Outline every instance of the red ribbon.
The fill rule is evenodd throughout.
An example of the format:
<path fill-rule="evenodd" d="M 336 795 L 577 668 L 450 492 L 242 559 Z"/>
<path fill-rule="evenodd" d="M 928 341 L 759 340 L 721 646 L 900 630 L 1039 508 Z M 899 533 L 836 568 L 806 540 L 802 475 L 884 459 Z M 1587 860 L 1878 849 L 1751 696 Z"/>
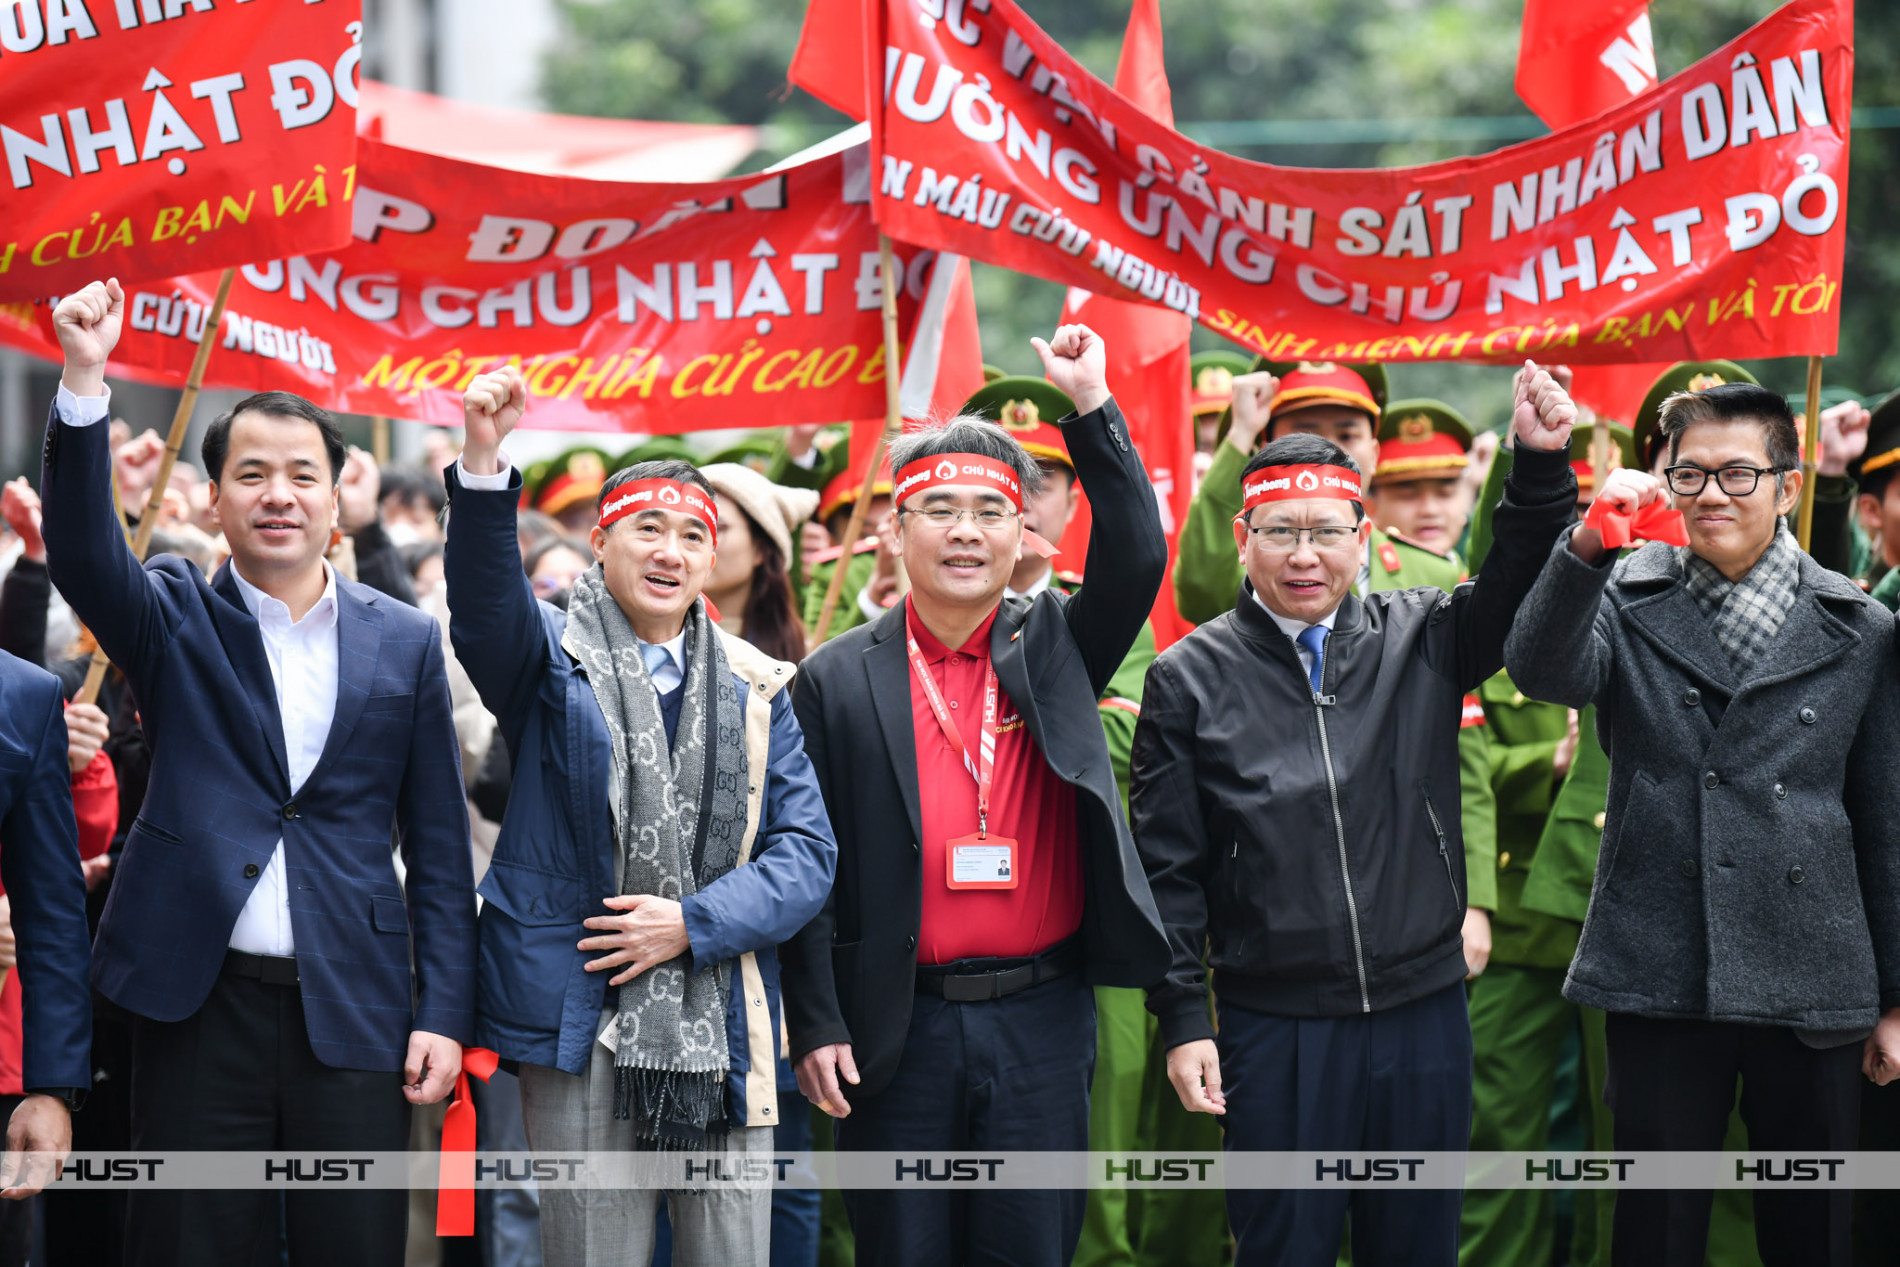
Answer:
<path fill-rule="evenodd" d="M 1684 516 L 1659 500 L 1642 507 L 1632 514 L 1614 509 L 1601 499 L 1594 501 L 1584 517 L 1583 526 L 1600 532 L 1606 549 L 1619 549 L 1636 540 L 1660 541 L 1679 546 L 1689 545 Z"/>
<path fill-rule="evenodd" d="M 443 1123 L 439 1160 L 436 1236 L 472 1236 L 475 1230 L 474 1155 L 476 1147 L 476 1112 L 470 1094 L 470 1073 L 486 1082 L 498 1066 L 498 1054 L 486 1048 L 468 1047 L 463 1050 L 462 1068 Z"/>

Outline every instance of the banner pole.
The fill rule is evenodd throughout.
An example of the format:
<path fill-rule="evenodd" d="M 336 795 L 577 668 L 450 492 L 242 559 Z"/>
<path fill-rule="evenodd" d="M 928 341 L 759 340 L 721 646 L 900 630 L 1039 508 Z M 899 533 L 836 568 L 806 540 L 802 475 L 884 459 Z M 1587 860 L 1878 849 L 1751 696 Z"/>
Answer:
<path fill-rule="evenodd" d="M 390 460 L 390 434 L 391 424 L 388 416 L 372 416 L 372 445 L 371 452 L 379 467 L 387 466 Z"/>
<path fill-rule="evenodd" d="M 842 590 L 842 584 L 870 502 L 877 475 L 889 445 L 901 432 L 903 423 L 900 400 L 899 345 L 897 302 L 897 281 L 893 251 L 889 237 L 880 232 L 879 241 L 883 286 L 882 318 L 884 342 L 886 413 L 885 428 L 872 447 L 859 490 L 844 536 L 843 551 L 830 579 L 817 624 L 811 634 L 811 647 L 821 645 L 827 633 Z"/>
<path fill-rule="evenodd" d="M 149 548 L 172 472 L 181 449 L 202 383 L 210 353 L 215 343 L 235 275 L 235 268 L 226 268 L 222 273 L 214 301 L 197 344 L 193 360 L 170 427 L 165 449 L 131 546 L 135 554 L 142 562 Z M 75 703 L 92 703 L 96 701 L 109 661 L 103 650 L 95 648 L 85 681 L 74 698 Z"/>
<path fill-rule="evenodd" d="M 1802 466 L 1803 480 L 1797 519 L 1797 536 L 1800 547 L 1807 552 L 1810 548 L 1818 471 L 1818 444 L 1822 358 L 1811 355 L 1808 359 L 1805 404 L 1805 423 Z"/>

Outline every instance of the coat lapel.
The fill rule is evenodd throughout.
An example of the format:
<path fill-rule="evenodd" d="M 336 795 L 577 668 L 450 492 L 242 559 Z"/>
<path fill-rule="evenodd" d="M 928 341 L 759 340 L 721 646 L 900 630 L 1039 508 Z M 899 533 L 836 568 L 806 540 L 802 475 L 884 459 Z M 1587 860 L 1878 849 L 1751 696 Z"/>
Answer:
<path fill-rule="evenodd" d="M 920 797 L 905 629 L 907 602 L 897 603 L 880 618 L 872 629 L 872 644 L 864 653 L 864 663 L 874 709 L 884 735 L 886 752 L 909 817 L 915 840 L 922 841 Z"/>
<path fill-rule="evenodd" d="M 1024 720 L 1040 751 L 1046 752 L 1039 710 L 1030 685 L 1021 631 L 1030 608 L 1029 604 L 1004 600 L 992 625 L 990 648 L 991 660 L 997 675 L 1000 689 Z"/>
<path fill-rule="evenodd" d="M 338 580 L 337 591 L 338 678 L 336 707 L 323 752 L 310 777 L 312 781 L 324 773 L 348 746 L 371 690 L 380 653 L 384 616 L 378 605 L 381 596 L 370 590 L 367 598 L 359 597 L 357 587 Z"/>
<path fill-rule="evenodd" d="M 1629 621 L 1660 656 L 1731 697 L 1737 685 L 1734 669 L 1684 583 L 1674 547 L 1653 542 L 1628 558 L 1615 585 L 1638 591 L 1625 601 L 1622 610 Z"/>
<path fill-rule="evenodd" d="M 1861 641 L 1857 633 L 1824 606 L 1821 592 L 1828 588 L 1828 574 L 1804 554 L 1801 560 L 1800 588 L 1779 632 L 1764 653 L 1744 685 L 1750 690 L 1817 670 L 1837 660 Z M 1843 597 L 1858 597 L 1847 593 L 1843 582 L 1837 592 Z"/>
<path fill-rule="evenodd" d="M 280 777 L 288 789 L 288 770 L 282 721 L 274 682 L 258 624 L 245 601 L 229 562 L 218 570 L 211 585 L 214 593 L 224 601 L 209 605 L 215 627 L 227 657 L 240 682 Z"/>

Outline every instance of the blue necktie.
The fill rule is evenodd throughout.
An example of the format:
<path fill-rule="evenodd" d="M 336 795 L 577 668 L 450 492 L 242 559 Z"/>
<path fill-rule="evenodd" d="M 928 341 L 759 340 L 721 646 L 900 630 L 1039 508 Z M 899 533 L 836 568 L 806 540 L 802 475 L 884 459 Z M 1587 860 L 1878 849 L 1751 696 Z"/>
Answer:
<path fill-rule="evenodd" d="M 1324 663 L 1324 647 L 1330 631 L 1327 627 L 1320 625 L 1313 625 L 1302 631 L 1296 639 L 1297 644 L 1308 651 L 1313 659 L 1308 673 L 1312 688 L 1315 693 L 1320 693 Z"/>
<path fill-rule="evenodd" d="M 666 695 L 683 680 L 676 664 L 665 646 L 659 644 L 641 643 L 641 654 L 657 692 Z"/>

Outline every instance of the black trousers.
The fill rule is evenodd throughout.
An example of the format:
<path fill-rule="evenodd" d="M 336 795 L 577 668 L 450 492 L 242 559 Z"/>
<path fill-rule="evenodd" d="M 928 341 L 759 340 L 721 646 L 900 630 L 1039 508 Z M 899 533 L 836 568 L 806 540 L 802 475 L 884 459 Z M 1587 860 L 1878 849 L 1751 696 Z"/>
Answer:
<path fill-rule="evenodd" d="M 1611 1012 L 1607 1018 L 1608 1070 L 1604 1095 L 1614 1114 L 1616 1151 L 1720 1151 L 1740 1077 L 1740 1108 L 1752 1152 L 1839 1152 L 1856 1148 L 1859 1126 L 1862 1043 L 1819 1050 L 1804 1045 L 1790 1029 L 1688 1020 L 1662 1020 Z M 1625 1188 L 1616 1193 L 1611 1261 L 1619 1267 L 1700 1267 L 1704 1260 L 1713 1194 L 1709 1191 L 1674 1191 Z M 1783 1191 L 1759 1188 L 1753 1194 L 1757 1246 L 1766 1267 L 1847 1267 L 1853 1192 L 1844 1188 Z"/>
<path fill-rule="evenodd" d="M 141 1152 L 205 1150 L 405 1151 L 411 1110 L 401 1091 L 402 1074 L 333 1068 L 317 1059 L 308 1040 L 299 988 L 226 975 L 220 976 L 201 1010 L 184 1021 L 169 1024 L 136 1017 L 133 1032 L 132 1147 Z M 408 1191 L 355 1188 L 321 1193 L 289 1190 L 132 1191 L 127 1214 L 126 1262 L 134 1267 L 248 1267 L 283 1236 L 292 1267 L 326 1267 L 330 1264 L 401 1267 L 407 1232 Z"/>
<path fill-rule="evenodd" d="M 873 1096 L 843 1092 L 853 1111 L 834 1127 L 838 1149 L 930 1153 L 973 1150 L 1087 1150 L 1090 1093 L 1096 1047 L 1094 996 L 1079 974 L 1070 974 L 995 1001 L 958 1002 L 917 994 L 902 1058 L 890 1084 Z M 1065 1267 L 1076 1252 L 1088 1192 L 1082 1189 L 1050 1190 L 975 1189 L 941 1190 L 847 1190 L 844 1195 L 860 1267 L 951 1267 L 957 1265 L 1009 1264 L 1013 1267 Z"/>

